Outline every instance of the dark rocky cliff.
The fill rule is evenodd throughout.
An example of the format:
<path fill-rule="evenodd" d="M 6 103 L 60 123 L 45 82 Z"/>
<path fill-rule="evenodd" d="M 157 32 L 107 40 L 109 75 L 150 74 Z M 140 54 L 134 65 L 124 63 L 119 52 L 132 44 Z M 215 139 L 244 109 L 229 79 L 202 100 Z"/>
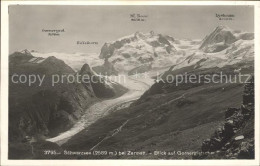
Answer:
<path fill-rule="evenodd" d="M 43 138 L 54 136 L 61 132 L 66 130 L 72 126 L 82 115 L 88 106 L 97 101 L 100 100 L 99 98 L 115 97 L 118 93 L 123 94 L 125 89 L 123 87 L 117 86 L 112 87 L 110 86 L 98 76 L 94 76 L 94 80 L 89 79 L 90 83 L 76 82 L 71 83 L 65 80 L 52 85 L 52 76 L 57 75 L 57 76 L 66 75 L 76 76 L 76 73 L 66 64 L 61 60 L 54 57 L 42 58 L 38 58 L 34 57 L 28 52 L 16 52 L 9 56 L 9 128 L 9 141 L 12 142 L 22 141 L 27 137 L 38 135 Z M 22 75 L 26 76 L 27 78 L 31 75 L 41 76 L 41 77 L 45 76 L 41 86 L 39 86 L 39 81 L 37 81 L 33 84 L 29 85 L 27 83 L 14 83 L 11 79 L 13 74 Z M 86 63 L 78 74 L 86 74 L 90 77 L 94 75 Z M 116 88 L 122 88 L 119 90 Z"/>
<path fill-rule="evenodd" d="M 50 57 L 45 59 L 41 58 L 36 58 L 31 55 L 32 54 L 16 52 L 10 56 L 9 63 L 9 83 L 9 141 L 17 141 L 22 140 L 27 136 L 38 134 L 45 136 L 49 136 L 54 135 L 70 127 L 81 115 L 86 107 L 92 103 L 97 99 L 92 89 L 91 85 L 85 86 L 79 83 L 58 83 L 52 86 L 52 75 L 69 74 L 74 75 L 74 71 L 62 61 L 54 57 Z M 35 83 L 30 86 L 26 83 L 15 83 L 11 81 L 11 77 L 13 74 L 29 76 L 30 75 L 34 75 L 45 76 L 44 80 L 41 86 Z M 38 59 L 43 60 L 39 62 L 34 62 Z"/>

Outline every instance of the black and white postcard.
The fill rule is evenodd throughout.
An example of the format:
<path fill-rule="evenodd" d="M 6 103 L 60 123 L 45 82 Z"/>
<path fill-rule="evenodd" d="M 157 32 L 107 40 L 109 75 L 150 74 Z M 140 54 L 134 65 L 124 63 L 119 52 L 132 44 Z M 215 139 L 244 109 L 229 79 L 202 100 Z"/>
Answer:
<path fill-rule="evenodd" d="M 259 36 L 259 17 L 255 14 L 259 13 L 259 2 L 251 2 L 191 3 L 157 2 L 115 2 L 107 3 L 58 1 L 54 2 L 6 2 L 2 6 L 2 20 L 1 87 L 1 156 L 3 165 L 86 165 L 90 164 L 103 165 L 127 165 L 133 161 L 132 165 L 195 164 L 220 165 L 218 164 L 257 165 L 259 161 L 259 86 Z"/>

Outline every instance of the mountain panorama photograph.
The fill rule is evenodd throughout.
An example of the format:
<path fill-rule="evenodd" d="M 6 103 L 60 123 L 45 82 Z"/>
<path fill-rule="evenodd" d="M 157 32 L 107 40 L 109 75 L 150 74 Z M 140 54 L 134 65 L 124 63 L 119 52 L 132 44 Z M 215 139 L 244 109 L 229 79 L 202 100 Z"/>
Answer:
<path fill-rule="evenodd" d="M 17 160 L 58 159 L 66 160 L 117 159 L 158 159 L 173 160 L 188 159 L 199 160 L 210 159 L 223 160 L 255 159 L 255 142 L 254 67 L 254 6 L 245 5 L 233 6 L 154 6 L 145 5 L 120 6 L 34 5 L 9 5 L 9 62 L 8 158 Z"/>

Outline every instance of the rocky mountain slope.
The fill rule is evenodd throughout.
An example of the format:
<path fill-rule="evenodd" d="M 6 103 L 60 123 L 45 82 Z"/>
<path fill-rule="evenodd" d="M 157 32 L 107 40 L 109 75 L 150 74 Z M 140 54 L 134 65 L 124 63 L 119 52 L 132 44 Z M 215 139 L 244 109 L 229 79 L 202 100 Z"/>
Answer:
<path fill-rule="evenodd" d="M 160 155 L 154 155 L 153 151 L 180 152 L 200 152 L 203 141 L 210 137 L 220 124 L 225 123 L 224 117 L 226 113 L 225 111 L 228 107 L 232 108 L 241 106 L 244 84 L 239 82 L 231 83 L 201 83 L 183 83 L 176 86 L 175 82 L 169 83 L 161 81 L 152 86 L 142 97 L 126 108 L 116 110 L 111 114 L 99 120 L 88 128 L 87 132 L 84 130 L 76 135 L 61 147 L 65 149 L 76 151 L 80 149 L 83 150 L 98 150 L 115 149 L 121 151 L 145 152 L 144 156 L 140 155 L 108 156 L 91 156 L 88 158 L 107 158 L 112 159 L 116 158 L 127 159 L 155 159 L 159 158 L 170 159 L 190 159 L 194 156 L 188 154 Z M 245 64 L 235 64 L 221 68 L 191 69 L 189 73 L 197 75 L 202 74 L 220 74 L 221 70 L 225 72 L 222 74 L 229 74 L 233 79 L 239 74 L 233 71 L 241 65 L 246 68 L 240 72 L 243 74 L 252 74 L 254 70 L 252 62 Z M 175 74 L 182 74 L 183 70 L 177 70 Z"/>
<path fill-rule="evenodd" d="M 87 64 L 83 65 L 80 71 L 76 73 L 67 65 L 62 61 L 52 56 L 47 58 L 34 57 L 29 51 L 26 50 L 22 52 L 15 52 L 9 56 L 9 136 L 10 143 L 15 143 L 34 138 L 41 140 L 47 137 L 56 135 L 60 132 L 68 129 L 83 115 L 87 107 L 103 98 L 109 98 L 121 95 L 126 92 L 126 89 L 118 84 L 110 82 L 104 78 L 100 78 L 96 75 L 93 72 Z M 83 82 L 75 82 L 61 81 L 54 85 L 53 84 L 53 75 L 66 75 L 75 76 L 76 74 L 80 74 L 80 78 L 87 74 L 90 79 L 93 76 L 93 80 L 89 79 L 90 80 Z M 44 76 L 44 80 L 39 87 L 39 79 L 33 84 L 29 85 L 28 82 L 18 83 L 18 76 L 13 83 L 12 79 L 13 75 L 23 76 L 28 78 L 33 75 L 40 77 Z"/>
<path fill-rule="evenodd" d="M 146 152 L 145 156 L 91 156 L 88 158 L 126 158 L 131 159 L 135 158 L 144 159 L 153 159 L 157 158 L 174 159 L 188 158 L 193 157 L 188 155 L 176 156 L 156 156 L 152 153 L 157 150 L 162 151 L 195 151 L 200 150 L 202 142 L 211 135 L 215 128 L 220 123 L 219 121 L 222 117 L 226 106 L 230 107 L 234 107 L 238 105 L 240 101 L 240 86 L 224 86 L 228 90 L 225 92 L 218 91 L 224 87 L 220 86 L 218 87 L 210 88 L 207 90 L 203 90 L 201 86 L 188 91 L 189 95 L 182 96 L 181 92 L 159 95 L 155 95 L 147 97 L 146 100 L 138 104 L 133 105 L 125 109 L 117 111 L 113 114 L 101 119 L 97 122 L 88 128 L 88 132 L 83 131 L 68 141 L 63 147 L 64 149 L 77 151 L 79 149 L 87 151 L 95 147 L 95 150 L 116 149 L 114 150 L 125 151 Z M 108 138 L 96 147 L 94 146 L 107 137 Z M 217 98 L 222 95 L 225 97 Z M 218 103 L 222 103 L 220 107 Z M 232 98 L 232 100 L 227 99 Z"/>
<path fill-rule="evenodd" d="M 241 107 L 235 108 L 228 108 L 225 113 L 225 121 L 223 125 L 218 128 L 210 138 L 203 141 L 202 146 L 202 150 L 203 154 L 201 155 L 194 156 L 194 158 L 198 158 L 203 159 L 201 158 L 228 159 L 254 159 L 255 148 L 254 143 L 254 113 L 255 115 L 254 106 L 254 78 L 251 78 L 245 86 L 244 85 L 243 99 Z"/>

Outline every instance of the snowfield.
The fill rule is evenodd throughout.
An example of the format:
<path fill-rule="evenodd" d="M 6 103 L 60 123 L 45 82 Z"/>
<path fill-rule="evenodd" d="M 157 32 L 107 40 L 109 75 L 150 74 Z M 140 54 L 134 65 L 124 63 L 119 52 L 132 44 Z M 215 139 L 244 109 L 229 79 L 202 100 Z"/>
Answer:
<path fill-rule="evenodd" d="M 100 65 L 103 63 L 103 60 L 100 59 L 97 54 L 93 53 L 89 54 L 81 53 L 75 53 L 71 54 L 67 53 L 60 53 L 56 52 L 46 53 L 42 53 L 34 51 L 30 51 L 30 52 L 33 56 L 38 57 L 46 58 L 51 56 L 55 56 L 57 58 L 62 60 L 73 69 L 76 71 L 79 71 L 84 64 L 86 63 L 90 65 L 91 67 L 95 66 Z"/>

